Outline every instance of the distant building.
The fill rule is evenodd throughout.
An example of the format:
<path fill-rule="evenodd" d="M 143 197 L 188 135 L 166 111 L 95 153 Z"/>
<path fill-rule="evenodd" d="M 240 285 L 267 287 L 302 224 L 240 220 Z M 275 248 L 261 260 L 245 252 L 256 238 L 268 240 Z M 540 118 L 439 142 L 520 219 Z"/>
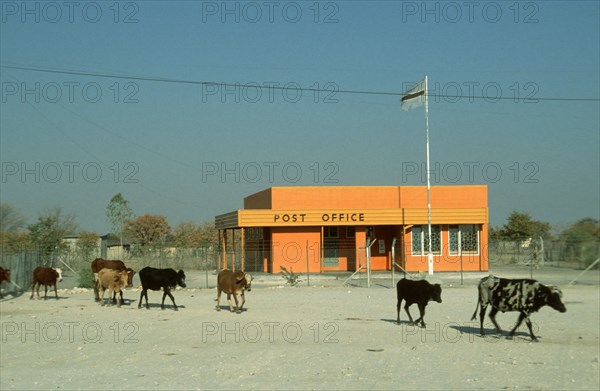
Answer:
<path fill-rule="evenodd" d="M 109 233 L 101 236 L 101 244 L 100 257 L 104 259 L 113 260 L 119 260 L 128 259 L 131 249 L 131 243 L 128 238 L 124 238 L 122 247 L 120 239 L 116 234 Z"/>
<path fill-rule="evenodd" d="M 366 244 L 375 240 L 371 248 L 371 270 L 390 270 L 395 265 L 410 272 L 428 271 L 427 258 L 428 247 L 427 188 L 423 186 L 345 186 L 323 187 L 310 186 L 306 187 L 273 187 L 244 198 L 244 209 L 216 216 L 215 223 L 219 232 L 220 250 L 220 267 L 231 266 L 232 259 L 241 259 L 243 269 L 276 273 L 280 272 L 280 265 L 298 272 L 355 271 L 366 263 Z M 488 186 L 432 186 L 431 191 L 432 231 L 432 251 L 434 255 L 434 271 L 488 271 Z"/>

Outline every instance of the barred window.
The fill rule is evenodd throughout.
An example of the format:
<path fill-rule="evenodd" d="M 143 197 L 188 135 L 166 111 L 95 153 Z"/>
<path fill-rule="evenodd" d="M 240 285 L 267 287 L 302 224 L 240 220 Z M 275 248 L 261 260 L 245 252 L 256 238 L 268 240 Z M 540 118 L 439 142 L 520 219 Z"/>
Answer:
<path fill-rule="evenodd" d="M 428 253 L 429 240 L 428 239 L 428 226 L 424 225 L 425 226 L 413 226 L 411 230 L 412 234 L 412 251 L 413 255 L 423 255 Z M 432 253 L 440 255 L 441 251 L 441 226 L 431 226 L 432 246 Z"/>
<path fill-rule="evenodd" d="M 449 252 L 451 255 L 466 254 L 479 254 L 479 229 L 478 225 L 453 225 L 449 227 Z"/>

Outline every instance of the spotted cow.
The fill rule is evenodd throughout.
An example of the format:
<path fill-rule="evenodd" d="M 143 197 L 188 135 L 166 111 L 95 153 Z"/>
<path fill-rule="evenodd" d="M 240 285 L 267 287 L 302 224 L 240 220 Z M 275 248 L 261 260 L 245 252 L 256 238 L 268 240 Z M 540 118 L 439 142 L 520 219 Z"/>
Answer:
<path fill-rule="evenodd" d="M 528 327 L 532 341 L 538 341 L 532 330 L 532 326 L 529 316 L 544 306 L 547 305 L 562 313 L 566 312 L 566 308 L 561 299 L 563 294 L 560 289 L 551 285 L 546 286 L 533 279 L 511 279 L 501 278 L 491 275 L 481 279 L 478 286 L 478 302 L 472 320 L 476 319 L 477 309 L 480 305 L 480 335 L 486 335 L 482 324 L 488 304 L 492 307 L 489 316 L 498 333 L 503 332 L 494 318 L 498 311 L 505 312 L 516 311 L 520 313 L 516 324 L 509 334 L 507 338 L 511 339 L 524 319 Z"/>

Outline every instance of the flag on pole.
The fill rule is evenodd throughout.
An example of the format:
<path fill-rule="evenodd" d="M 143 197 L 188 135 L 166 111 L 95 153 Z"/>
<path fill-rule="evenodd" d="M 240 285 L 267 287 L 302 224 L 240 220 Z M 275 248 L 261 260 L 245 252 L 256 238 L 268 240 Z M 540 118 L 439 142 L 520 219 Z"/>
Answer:
<path fill-rule="evenodd" d="M 426 90 L 425 83 L 425 78 L 412 88 L 406 92 L 404 94 L 401 99 L 401 106 L 403 111 L 407 111 L 414 108 L 424 105 L 425 101 Z"/>

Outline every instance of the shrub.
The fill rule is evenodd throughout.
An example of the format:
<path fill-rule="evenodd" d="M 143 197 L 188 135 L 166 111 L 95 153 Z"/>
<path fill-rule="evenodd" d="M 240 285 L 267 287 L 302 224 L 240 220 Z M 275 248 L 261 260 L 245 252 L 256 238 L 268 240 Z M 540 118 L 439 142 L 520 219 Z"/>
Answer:
<path fill-rule="evenodd" d="M 90 267 L 85 267 L 79 271 L 78 287 L 83 288 L 93 288 L 94 284 L 94 274 L 92 271 Z"/>
<path fill-rule="evenodd" d="M 279 272 L 283 275 L 282 276 L 290 286 L 297 286 L 299 282 L 301 282 L 302 281 L 298 278 L 300 277 L 298 274 L 294 273 L 292 269 L 291 268 L 289 272 L 284 266 L 280 266 L 281 271 Z"/>

